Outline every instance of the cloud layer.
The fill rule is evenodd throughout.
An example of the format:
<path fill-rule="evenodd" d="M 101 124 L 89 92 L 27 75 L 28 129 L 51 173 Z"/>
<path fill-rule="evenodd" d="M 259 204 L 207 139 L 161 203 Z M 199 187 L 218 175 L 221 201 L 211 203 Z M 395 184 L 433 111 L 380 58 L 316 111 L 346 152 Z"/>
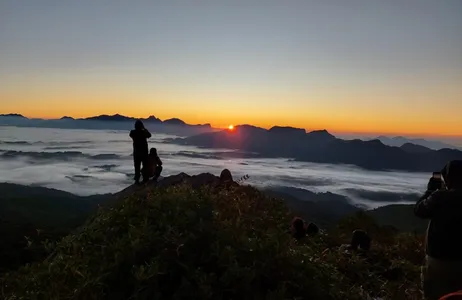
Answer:
<path fill-rule="evenodd" d="M 127 131 L 76 130 L 33 128 L 0 127 L 0 182 L 6 182 L 37 185 L 59 189 L 82 195 L 86 195 L 117 192 L 132 183 L 134 174 L 131 154 L 132 144 Z M 251 177 L 246 183 L 262 187 L 283 186 L 306 189 L 315 192 L 330 192 L 347 196 L 357 203 L 371 207 L 394 203 L 411 203 L 425 187 L 428 174 L 399 172 L 379 172 L 367 171 L 351 166 L 308 163 L 289 161 L 283 158 L 263 159 L 249 154 L 223 149 L 218 150 L 202 149 L 194 147 L 173 145 L 164 141 L 172 136 L 154 134 L 149 147 L 156 147 L 164 163 L 164 176 L 185 172 L 191 174 L 210 172 L 218 175 L 223 168 L 229 168 L 236 179 L 247 174 Z"/>

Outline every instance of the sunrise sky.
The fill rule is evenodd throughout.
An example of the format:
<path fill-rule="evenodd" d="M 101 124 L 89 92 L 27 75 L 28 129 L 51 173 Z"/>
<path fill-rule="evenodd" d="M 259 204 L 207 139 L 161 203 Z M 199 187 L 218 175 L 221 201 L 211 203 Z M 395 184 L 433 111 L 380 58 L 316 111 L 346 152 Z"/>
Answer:
<path fill-rule="evenodd" d="M 35 1 L 0 0 L 0 113 L 18 112 L 30 117 L 54 118 L 69 115 L 75 117 L 119 113 L 136 117 L 156 116 L 162 118 L 179 117 L 190 123 L 210 123 L 218 127 L 246 123 L 262 126 L 283 125 L 343 132 L 462 135 L 462 0 L 373 1 L 369 0 L 231 1 Z"/>

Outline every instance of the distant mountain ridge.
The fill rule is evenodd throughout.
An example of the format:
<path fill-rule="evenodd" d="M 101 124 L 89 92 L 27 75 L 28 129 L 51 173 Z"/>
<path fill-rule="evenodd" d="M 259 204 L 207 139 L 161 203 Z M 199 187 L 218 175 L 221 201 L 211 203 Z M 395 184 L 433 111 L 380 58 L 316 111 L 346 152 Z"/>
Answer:
<path fill-rule="evenodd" d="M 378 139 L 370 140 L 345 140 L 337 138 L 325 130 L 315 131 L 304 133 L 299 129 L 287 127 L 272 128 L 268 130 L 249 125 L 235 126 L 234 131 L 226 130 L 201 134 L 185 138 L 174 139 L 176 143 L 209 148 L 226 148 L 258 153 L 263 157 L 283 157 L 295 160 L 319 163 L 342 164 L 349 164 L 372 170 L 395 170 L 425 172 L 439 171 L 449 160 L 462 159 L 462 151 L 451 149 L 434 150 L 417 145 L 407 144 L 402 147 L 395 147 L 386 145 Z"/>
<path fill-rule="evenodd" d="M 410 153 L 428 153 L 432 151 L 433 150 L 429 148 L 424 146 L 411 143 L 406 143 L 399 147 L 402 149 Z"/>
<path fill-rule="evenodd" d="M 64 116 L 58 119 L 42 119 L 28 118 L 18 114 L 6 114 L 0 116 L 0 126 L 32 127 L 41 128 L 79 129 L 98 130 L 131 130 L 135 121 L 139 119 L 132 117 L 119 114 L 111 115 L 101 115 L 75 119 L 69 116 Z M 140 119 L 150 131 L 154 132 L 179 136 L 189 136 L 207 132 L 217 131 L 209 124 L 188 124 L 179 118 L 174 118 L 162 120 L 152 115 L 148 117 Z"/>
<path fill-rule="evenodd" d="M 170 140 L 175 143 L 210 148 L 221 148 L 232 149 L 255 153 L 262 157 L 282 157 L 298 161 L 305 161 L 319 163 L 355 165 L 369 170 L 394 170 L 424 172 L 438 171 L 450 160 L 458 159 L 462 160 L 462 151 L 449 147 L 438 150 L 434 150 L 418 144 L 407 142 L 397 146 L 386 145 L 381 139 L 365 140 L 344 140 L 336 137 L 325 130 L 320 130 L 308 132 L 300 128 L 275 126 L 267 130 L 263 128 L 245 124 L 237 126 L 232 130 L 220 130 L 214 129 L 208 124 L 190 125 L 177 118 L 162 121 L 154 116 L 143 119 L 148 129 L 154 132 L 172 134 L 185 137 Z M 9 114 L 4 118 L 0 118 L 0 125 L 7 125 L 29 127 L 103 129 L 113 129 L 126 130 L 132 128 L 135 118 L 121 115 L 103 115 L 81 119 L 41 120 L 24 118 L 17 114 Z M 394 140 L 395 142 L 408 140 L 402 137 Z"/>
<path fill-rule="evenodd" d="M 433 150 L 437 150 L 447 148 L 460 150 L 460 148 L 450 144 L 438 141 L 422 139 L 423 138 L 417 139 L 407 138 L 402 136 L 390 137 L 384 136 L 380 136 L 376 138 L 386 145 L 400 147 L 406 144 L 413 144 L 422 146 Z"/>
<path fill-rule="evenodd" d="M 23 116 L 24 115 L 14 113 L 10 113 L 8 114 L 0 114 L 0 117 L 7 117 L 22 118 L 27 118 Z"/>
<path fill-rule="evenodd" d="M 182 126 L 195 126 L 208 127 L 212 128 L 210 124 L 188 124 L 179 118 L 175 118 L 167 119 L 163 121 L 153 115 L 152 115 L 147 118 L 138 118 L 126 116 L 120 114 L 108 115 L 105 114 L 101 115 L 83 118 L 75 118 L 68 116 L 64 116 L 59 119 L 51 119 L 45 121 L 62 120 L 89 121 L 119 122 L 133 122 L 137 120 L 140 120 L 146 123 L 152 123 L 173 125 Z M 20 114 L 12 113 L 10 114 L 0 114 L 0 117 L 30 119 Z M 39 118 L 34 120 L 40 120 Z"/>

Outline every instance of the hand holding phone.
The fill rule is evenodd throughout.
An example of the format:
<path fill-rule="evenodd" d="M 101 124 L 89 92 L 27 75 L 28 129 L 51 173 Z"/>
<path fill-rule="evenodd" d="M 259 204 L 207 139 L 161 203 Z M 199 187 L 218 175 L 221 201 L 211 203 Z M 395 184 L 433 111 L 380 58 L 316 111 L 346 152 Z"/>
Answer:
<path fill-rule="evenodd" d="M 442 172 L 433 172 L 433 174 L 428 183 L 427 188 L 430 190 L 444 189 L 445 187 L 444 179 L 441 173 Z"/>
<path fill-rule="evenodd" d="M 433 172 L 433 174 L 432 178 L 438 180 L 442 180 L 442 174 L 439 172 Z"/>

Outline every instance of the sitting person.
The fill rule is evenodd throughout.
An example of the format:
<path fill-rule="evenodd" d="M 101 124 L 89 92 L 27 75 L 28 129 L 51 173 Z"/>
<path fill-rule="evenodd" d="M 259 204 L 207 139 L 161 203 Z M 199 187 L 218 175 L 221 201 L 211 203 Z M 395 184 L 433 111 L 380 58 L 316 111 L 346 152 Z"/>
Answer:
<path fill-rule="evenodd" d="M 143 178 L 149 178 L 153 177 L 154 181 L 158 179 L 162 171 L 162 162 L 158 156 L 156 148 L 151 148 L 148 157 L 148 162 L 147 167 L 142 170 L 143 174 Z"/>

